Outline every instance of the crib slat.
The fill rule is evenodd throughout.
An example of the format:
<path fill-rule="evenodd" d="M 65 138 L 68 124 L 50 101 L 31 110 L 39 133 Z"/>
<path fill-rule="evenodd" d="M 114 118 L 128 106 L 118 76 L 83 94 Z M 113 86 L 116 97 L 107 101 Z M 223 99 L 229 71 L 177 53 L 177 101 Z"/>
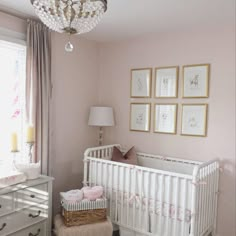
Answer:
<path fill-rule="evenodd" d="M 162 226 L 163 210 L 163 196 L 165 189 L 165 176 L 162 174 L 160 177 L 160 207 L 159 212 L 160 210 L 159 216 L 160 220 L 158 224 L 160 230 L 159 234 L 162 235 Z"/>
<path fill-rule="evenodd" d="M 212 171 L 211 175 L 212 179 L 211 181 L 212 193 L 212 201 L 210 213 L 211 217 L 211 225 L 214 226 L 214 204 L 215 204 L 214 200 L 216 193 L 217 190 L 215 190 L 215 176 L 214 174 L 216 170 L 215 168 L 215 164 L 213 165 L 212 166 Z"/>
<path fill-rule="evenodd" d="M 120 170 L 119 166 L 115 166 L 116 169 L 117 167 L 117 171 L 116 178 L 117 176 L 116 181 L 116 188 L 115 186 L 116 190 L 116 195 L 115 199 L 116 197 L 115 206 L 115 219 L 117 223 L 118 221 L 118 199 L 119 185 L 119 176 L 120 178 L 119 173 L 119 168 Z"/>
<path fill-rule="evenodd" d="M 123 175 L 122 180 L 120 192 L 121 196 L 121 200 L 120 215 L 121 215 L 120 219 L 121 217 L 120 222 L 122 224 L 124 224 L 123 215 L 124 217 L 123 209 L 124 211 L 124 203 L 125 187 L 125 179 L 127 179 L 126 176 L 126 167 L 122 167 L 121 166 Z"/>
<path fill-rule="evenodd" d="M 142 222 L 142 213 L 143 197 L 143 193 L 142 195 L 143 191 L 143 181 L 144 183 L 143 176 L 143 170 L 141 170 L 140 178 L 141 178 L 139 182 L 140 182 L 139 193 L 139 202 L 140 200 L 139 205 L 139 226 L 141 226 Z"/>
<path fill-rule="evenodd" d="M 212 209 L 212 225 L 215 225 L 215 220 L 216 210 L 216 206 L 215 208 L 217 194 L 216 191 L 217 193 L 216 178 L 216 164 L 214 164 L 212 176 L 213 179 L 212 184 L 213 197 L 212 200 L 213 198 Z M 213 229 L 213 232 L 215 232 L 215 229 Z"/>
<path fill-rule="evenodd" d="M 203 185 L 200 185 L 200 187 L 202 190 L 202 212 L 201 219 L 202 217 L 201 225 L 201 229 L 200 233 L 203 233 L 204 227 L 204 223 L 205 211 L 204 206 L 205 208 L 205 190 Z M 202 181 L 206 180 L 205 179 L 205 176 L 204 167 L 202 170 Z"/>
<path fill-rule="evenodd" d="M 127 222 L 127 226 L 131 225 L 129 219 L 130 219 L 129 214 L 130 203 L 129 205 L 130 198 L 130 194 L 131 190 L 130 192 L 131 186 L 130 187 L 131 177 L 131 170 L 132 169 L 128 168 L 128 186 L 127 191 L 128 189 L 127 196 L 127 217 L 126 215 Z"/>
<path fill-rule="evenodd" d="M 108 170 L 108 165 L 109 164 L 105 163 L 105 173 L 107 174 L 104 175 L 105 179 L 105 198 L 107 198 L 108 186 L 108 179 L 109 181 L 108 175 L 109 177 Z"/>
<path fill-rule="evenodd" d="M 110 165 L 111 171 L 111 179 L 110 194 L 110 217 L 113 221 L 114 220 L 113 217 L 112 212 L 113 214 L 113 176 L 114 172 L 113 169 L 113 165 L 112 164 Z"/>
<path fill-rule="evenodd" d="M 181 235 L 182 236 L 186 236 L 184 235 L 185 231 L 185 227 L 186 221 L 185 223 L 186 218 L 186 214 L 185 213 L 186 209 L 186 205 L 187 197 L 186 198 L 187 194 L 187 181 L 188 180 L 184 179 L 183 190 L 184 195 L 183 198 L 183 217 L 181 227 L 181 232 L 182 230 Z"/>
<path fill-rule="evenodd" d="M 214 194 L 215 194 L 214 189 L 214 170 L 215 172 L 214 167 L 214 165 L 211 165 L 211 184 L 210 182 L 211 188 L 211 199 L 214 199 Z M 214 204 L 214 200 L 211 202 L 210 214 L 211 218 L 210 224 L 213 226 L 214 222 L 213 221 L 213 215 L 214 217 L 213 213 L 214 215 L 213 210 Z"/>
<path fill-rule="evenodd" d="M 171 218 L 170 214 L 171 206 L 170 202 L 171 186 L 171 176 L 168 176 L 167 181 L 168 181 L 167 184 L 167 211 L 166 224 L 166 228 L 167 236 L 169 236 L 169 235 L 170 226 L 169 228 L 170 216 Z"/>
<path fill-rule="evenodd" d="M 136 219 L 136 213 L 135 215 L 136 207 L 136 180 L 137 182 L 136 168 L 134 168 L 133 171 L 132 185 L 133 187 L 133 195 L 134 199 L 133 204 L 133 228 L 134 228 L 136 227 L 135 223 L 136 221 L 135 217 Z"/>
<path fill-rule="evenodd" d="M 206 185 L 201 185 L 201 186 L 203 189 L 204 194 L 203 203 L 203 212 L 204 210 L 203 219 L 203 225 L 202 230 L 205 231 L 206 229 L 206 225 L 207 211 L 206 212 L 207 206 L 207 192 Z M 206 181 L 206 168 L 207 167 L 203 168 L 204 182 Z"/>
<path fill-rule="evenodd" d="M 97 183 L 97 161 L 95 161 L 94 164 L 95 164 L 94 167 L 95 175 L 94 184 L 96 187 Z"/>
<path fill-rule="evenodd" d="M 110 155 L 111 157 L 112 153 L 113 148 L 109 148 L 108 155 L 109 157 Z"/>
<path fill-rule="evenodd" d="M 83 162 L 84 164 L 84 171 L 83 182 L 83 186 L 87 186 L 88 182 L 88 169 L 89 161 L 86 159 L 85 158 Z"/>
<path fill-rule="evenodd" d="M 204 200 L 204 190 L 200 184 L 199 186 L 200 196 L 199 201 L 201 205 L 199 212 L 198 219 L 199 217 L 199 230 L 198 234 L 202 234 L 201 233 L 203 229 L 203 220 L 204 210 L 203 206 Z M 201 169 L 200 172 L 200 181 L 203 181 L 204 180 L 204 176 L 203 169 Z"/>
<path fill-rule="evenodd" d="M 105 154 L 104 152 L 104 157 L 107 157 L 108 155 L 108 149 L 106 149 L 104 150 Z"/>
<path fill-rule="evenodd" d="M 208 194 L 207 192 L 207 217 L 206 221 L 208 230 L 210 226 L 210 220 L 209 222 L 210 217 L 209 213 L 210 211 L 211 197 L 210 199 L 211 194 L 210 179 L 210 166 L 207 166 L 207 190 Z"/>
<path fill-rule="evenodd" d="M 214 194 L 215 192 L 214 205 L 214 226 L 213 235 L 217 234 L 216 233 L 216 229 L 217 213 L 217 207 L 218 197 L 218 193 L 219 177 L 219 167 L 218 165 L 220 164 L 216 163 L 215 164 L 215 182 L 214 180 L 215 184 L 215 189 Z"/>
<path fill-rule="evenodd" d="M 150 186 L 152 186 L 150 180 L 150 172 L 147 172 L 147 179 L 149 184 L 147 188 L 147 192 L 146 203 L 146 215 L 145 213 L 146 217 L 146 232 L 149 232 L 149 206 Z M 142 207 L 142 202 L 140 204 Z"/>
<path fill-rule="evenodd" d="M 91 187 L 92 183 L 92 174 L 93 166 L 93 162 L 94 161 L 90 160 L 89 167 L 89 184 Z"/>
<path fill-rule="evenodd" d="M 154 184 L 154 196 L 153 200 L 154 198 L 153 207 L 153 218 L 155 219 L 152 219 L 152 224 L 153 222 L 152 229 L 153 229 L 152 233 L 155 234 L 156 234 L 157 228 L 157 223 L 156 225 L 157 219 L 156 205 L 157 203 L 157 190 L 159 186 L 157 188 L 158 180 L 158 176 L 155 172 L 154 174 L 154 179 L 155 177 L 154 181 L 155 179 Z"/>
<path fill-rule="evenodd" d="M 101 161 L 100 165 L 101 167 L 99 171 L 100 173 L 100 181 L 99 185 L 104 186 L 103 181 L 103 175 L 104 177 L 103 173 L 104 175 L 103 164 Z"/>
<path fill-rule="evenodd" d="M 172 235 L 172 236 L 176 236 L 177 234 L 177 225 L 178 213 L 179 197 L 179 177 L 177 177 L 176 180 L 176 186 L 175 199 L 175 203 L 174 205 L 175 209 L 174 224 Z"/>
<path fill-rule="evenodd" d="M 211 226 L 212 226 L 212 201 L 213 193 L 212 189 L 213 191 L 212 180 L 212 165 L 210 165 L 209 168 L 209 181 L 208 186 L 210 194 L 209 197 L 209 201 L 208 216 L 208 225 Z"/>
<path fill-rule="evenodd" d="M 200 231 L 200 220 L 202 219 L 200 219 L 202 208 L 201 197 L 202 199 L 201 192 L 201 187 L 200 189 L 198 185 L 196 192 L 198 200 L 196 204 L 196 209 L 197 209 L 195 213 L 196 214 L 195 217 L 195 229 L 196 235 L 199 235 Z M 201 179 L 201 170 L 199 174 L 199 179 Z M 192 194 L 194 194 L 193 191 Z"/>

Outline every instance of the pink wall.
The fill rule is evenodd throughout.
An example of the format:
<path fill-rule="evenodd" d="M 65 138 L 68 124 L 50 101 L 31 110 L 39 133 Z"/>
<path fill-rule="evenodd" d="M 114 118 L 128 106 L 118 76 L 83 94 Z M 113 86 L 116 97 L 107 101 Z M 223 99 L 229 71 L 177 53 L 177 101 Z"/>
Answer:
<path fill-rule="evenodd" d="M 19 33 L 26 33 L 26 21 L 13 16 L 7 14 L 0 11 L 0 27 L 2 27 L 10 30 L 15 31 Z"/>
<path fill-rule="evenodd" d="M 81 187 L 82 183 L 83 165 L 83 153 L 86 148 L 95 145 L 96 141 L 96 132 L 87 125 L 89 109 L 90 106 L 96 104 L 98 96 L 97 90 L 98 82 L 98 53 L 97 44 L 91 41 L 85 40 L 78 37 L 73 37 L 72 42 L 74 45 L 74 51 L 71 53 L 65 53 L 64 46 L 68 40 L 67 36 L 55 33 L 52 39 L 52 68 L 53 90 L 51 123 L 52 139 L 51 147 L 52 175 L 55 179 L 54 184 L 54 211 L 60 211 L 59 196 L 59 192 Z"/>
<path fill-rule="evenodd" d="M 214 32 L 187 32 L 157 35 L 147 35 L 147 36 L 116 43 L 104 44 L 100 46 L 100 79 L 99 88 L 100 104 L 114 106 L 116 119 L 116 127 L 105 129 L 106 143 L 121 143 L 124 147 L 128 148 L 135 145 L 139 151 L 173 156 L 205 161 L 215 158 L 219 158 L 225 171 L 221 176 L 219 209 L 218 226 L 220 236 L 234 236 L 235 234 L 235 163 L 235 33 L 234 29 L 227 29 Z M 193 64 L 210 62 L 211 66 L 210 95 L 209 99 L 153 99 L 149 100 L 141 99 L 130 99 L 130 68 L 154 67 Z M 129 132 L 129 107 L 130 103 L 135 101 L 168 102 L 185 103 L 194 103 L 205 102 L 209 104 L 208 135 L 206 138 L 189 137 L 180 136 L 180 118 L 178 121 L 178 134 L 174 135 L 134 132 Z M 182 79 L 180 75 L 179 94 L 181 94 L 181 87 Z M 179 106 L 179 118 L 181 110 Z"/>

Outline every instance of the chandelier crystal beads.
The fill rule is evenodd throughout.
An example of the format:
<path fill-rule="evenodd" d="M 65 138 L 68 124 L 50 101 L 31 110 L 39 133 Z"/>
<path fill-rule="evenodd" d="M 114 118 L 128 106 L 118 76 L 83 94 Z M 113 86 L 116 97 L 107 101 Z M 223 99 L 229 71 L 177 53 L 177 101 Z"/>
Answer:
<path fill-rule="evenodd" d="M 36 13 L 42 22 L 46 25 L 51 29 L 60 33 L 77 34 L 81 34 L 86 33 L 90 31 L 97 25 L 107 9 L 107 0 L 30 0 L 34 8 Z"/>

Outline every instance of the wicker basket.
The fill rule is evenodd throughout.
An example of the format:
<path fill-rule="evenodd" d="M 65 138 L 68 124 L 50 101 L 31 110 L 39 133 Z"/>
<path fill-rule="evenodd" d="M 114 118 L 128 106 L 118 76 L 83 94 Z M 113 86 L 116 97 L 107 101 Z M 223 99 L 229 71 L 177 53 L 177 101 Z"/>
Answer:
<path fill-rule="evenodd" d="M 63 220 L 65 225 L 69 227 L 72 226 L 77 226 L 94 223 L 99 222 L 106 221 L 107 217 L 107 200 L 106 198 L 102 198 L 95 201 L 89 201 L 87 200 L 76 203 L 71 202 L 64 200 L 61 195 L 62 214 Z"/>
<path fill-rule="evenodd" d="M 89 224 L 106 221 L 107 217 L 106 213 L 106 209 L 94 209 L 78 211 L 68 211 L 63 208 L 62 210 L 62 214 L 64 223 L 67 227 L 74 226 L 78 226 L 82 225 Z"/>

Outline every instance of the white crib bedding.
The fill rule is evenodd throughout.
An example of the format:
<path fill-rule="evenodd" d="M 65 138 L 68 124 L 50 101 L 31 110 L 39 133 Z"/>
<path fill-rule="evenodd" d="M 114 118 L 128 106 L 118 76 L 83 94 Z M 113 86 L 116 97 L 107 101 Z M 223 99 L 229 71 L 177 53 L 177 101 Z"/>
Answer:
<path fill-rule="evenodd" d="M 192 186 L 192 179 L 187 180 L 182 178 L 175 177 L 171 178 L 168 176 L 156 174 L 155 172 L 138 170 L 129 165 L 125 165 L 127 168 L 121 168 L 117 165 L 103 165 L 102 162 L 93 162 L 93 160 L 90 164 L 89 179 L 90 184 L 103 186 L 106 190 L 105 192 L 112 194 L 113 191 L 127 195 L 129 199 L 133 198 L 140 199 L 148 199 L 153 202 L 157 201 L 176 206 L 178 208 L 190 210 L 191 206 Z"/>
<path fill-rule="evenodd" d="M 165 171 L 173 172 L 182 174 L 191 175 L 193 174 L 194 165 L 193 165 L 186 163 L 172 162 L 168 161 L 168 162 L 155 158 L 146 157 L 142 156 L 138 156 L 138 165 L 141 166 L 150 168 L 155 169 L 157 169 Z"/>
<path fill-rule="evenodd" d="M 127 205 L 123 205 L 123 209 L 120 203 L 117 204 L 118 208 L 116 210 L 115 207 L 116 205 L 114 201 L 112 204 L 113 208 L 110 213 L 111 217 L 117 224 L 121 226 L 134 228 L 137 230 L 145 232 L 153 233 L 153 235 L 161 236 L 168 235 L 180 236 L 181 235 L 189 235 L 190 223 L 191 217 L 187 215 L 188 213 L 186 212 L 186 216 L 189 219 L 184 221 L 177 217 L 177 218 L 170 216 L 155 214 L 151 211 L 147 212 L 143 207 L 140 211 L 139 207 L 133 208 L 133 206 L 129 206 L 127 209 Z M 176 232 L 178 234 L 173 234 L 172 232 Z M 142 235 L 144 234 L 139 234 Z"/>
<path fill-rule="evenodd" d="M 109 198 L 111 202 L 112 200 L 112 205 L 116 206 L 117 204 L 117 209 L 115 209 L 116 213 L 117 211 L 124 212 L 124 215 L 129 213 L 127 212 L 132 211 L 139 211 L 139 213 L 145 212 L 145 210 L 149 214 L 154 214 L 165 217 L 170 218 L 174 220 L 180 221 L 184 221 L 188 223 L 190 223 L 191 219 L 191 212 L 190 210 L 181 208 L 173 204 L 169 204 L 166 202 L 162 202 L 162 203 L 158 200 L 143 198 L 141 199 L 138 195 L 130 197 L 129 193 L 119 192 L 113 190 L 112 193 L 113 194 L 109 193 Z"/>

